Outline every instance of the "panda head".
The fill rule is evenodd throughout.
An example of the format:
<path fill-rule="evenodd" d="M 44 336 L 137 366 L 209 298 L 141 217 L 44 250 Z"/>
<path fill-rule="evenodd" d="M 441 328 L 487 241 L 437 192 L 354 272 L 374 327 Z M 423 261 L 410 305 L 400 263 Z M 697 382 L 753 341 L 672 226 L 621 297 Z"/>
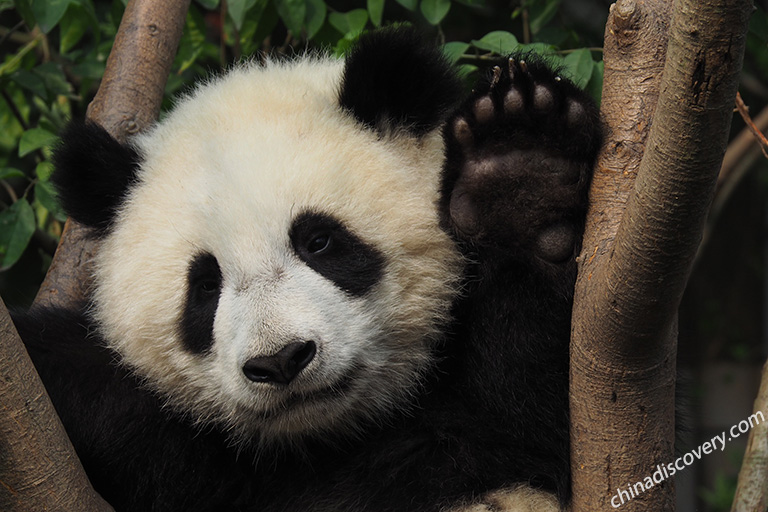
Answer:
<path fill-rule="evenodd" d="M 219 425 L 241 442 L 266 443 L 326 432 L 353 432 L 362 421 L 383 419 L 390 410 L 406 405 L 431 361 L 430 352 L 449 313 L 462 263 L 454 244 L 441 229 L 437 208 L 444 148 L 440 128 L 459 96 L 460 86 L 438 51 L 407 30 L 388 30 L 365 37 L 345 61 L 316 57 L 240 67 L 197 88 L 149 132 L 122 146 L 95 124 L 73 125 L 63 136 L 54 177 L 64 207 L 76 220 L 94 228 L 100 243 L 95 262 L 92 315 L 105 341 L 149 386 L 167 398 L 168 404 L 197 423 Z"/>

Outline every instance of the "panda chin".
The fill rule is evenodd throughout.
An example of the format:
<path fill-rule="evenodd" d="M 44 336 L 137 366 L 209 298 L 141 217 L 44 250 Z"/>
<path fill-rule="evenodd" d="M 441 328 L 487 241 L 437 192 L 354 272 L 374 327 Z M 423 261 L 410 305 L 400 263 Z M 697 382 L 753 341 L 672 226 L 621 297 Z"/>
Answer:
<path fill-rule="evenodd" d="M 300 447 L 307 441 L 312 439 L 333 444 L 337 440 L 356 438 L 367 424 L 388 422 L 396 403 L 399 411 L 406 412 L 414 386 L 421 386 L 420 370 L 411 375 L 410 385 L 401 380 L 383 382 L 376 377 L 376 372 L 364 366 L 356 365 L 329 384 L 311 389 L 291 385 L 280 389 L 273 385 L 267 404 L 262 401 L 256 406 L 241 403 L 229 417 L 226 426 L 233 444 L 259 451 L 264 448 L 287 446 Z"/>
<path fill-rule="evenodd" d="M 285 389 L 286 396 L 260 414 L 263 419 L 269 421 L 287 415 L 300 413 L 305 409 L 313 410 L 318 407 L 326 407 L 335 404 L 343 404 L 349 397 L 354 388 L 354 383 L 358 376 L 358 371 L 353 371 L 339 378 L 329 385 L 312 391 L 293 390 Z"/>

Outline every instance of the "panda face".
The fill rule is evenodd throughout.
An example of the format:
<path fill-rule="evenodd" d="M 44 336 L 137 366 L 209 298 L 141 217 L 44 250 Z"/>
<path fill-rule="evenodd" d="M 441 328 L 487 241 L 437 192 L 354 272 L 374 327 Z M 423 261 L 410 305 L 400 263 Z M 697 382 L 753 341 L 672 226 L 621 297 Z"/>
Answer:
<path fill-rule="evenodd" d="M 93 315 L 107 343 L 175 409 L 198 423 L 224 426 L 238 442 L 274 442 L 327 431 L 351 432 L 368 417 L 377 419 L 408 402 L 430 360 L 430 350 L 448 316 L 462 265 L 458 249 L 440 228 L 437 209 L 444 146 L 439 127 L 418 135 L 394 125 L 384 130 L 369 129 L 338 102 L 345 66 L 331 59 L 304 58 L 288 63 L 241 67 L 195 90 L 155 128 L 135 142 L 140 161 L 133 183 L 117 207 L 96 259 Z"/>

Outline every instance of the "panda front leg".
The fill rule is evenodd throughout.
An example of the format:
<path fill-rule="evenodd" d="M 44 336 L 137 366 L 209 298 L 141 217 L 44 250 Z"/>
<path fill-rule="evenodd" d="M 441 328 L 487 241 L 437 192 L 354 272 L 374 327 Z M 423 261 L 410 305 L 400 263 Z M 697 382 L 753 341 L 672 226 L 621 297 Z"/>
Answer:
<path fill-rule="evenodd" d="M 501 511 L 554 510 L 568 501 L 570 485 L 568 417 L 568 345 L 576 264 L 588 202 L 587 193 L 601 137 L 598 108 L 582 90 L 540 63 L 513 57 L 480 85 L 445 127 L 446 159 L 441 203 L 444 222 L 470 260 L 464 294 L 456 310 L 460 325 L 465 326 L 466 356 L 463 360 L 478 403 L 484 403 L 485 424 L 496 423 L 511 452 L 508 488 L 491 493 L 461 511 L 472 512 L 488 509 Z M 528 481 L 535 482 L 543 491 L 514 485 Z"/>

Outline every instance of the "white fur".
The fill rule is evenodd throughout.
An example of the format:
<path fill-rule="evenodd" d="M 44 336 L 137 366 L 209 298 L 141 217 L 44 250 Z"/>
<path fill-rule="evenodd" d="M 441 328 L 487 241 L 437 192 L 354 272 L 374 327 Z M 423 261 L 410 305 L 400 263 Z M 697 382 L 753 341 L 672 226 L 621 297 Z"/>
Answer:
<path fill-rule="evenodd" d="M 481 496 L 478 500 L 468 504 L 460 505 L 445 510 L 442 512 L 564 512 L 553 494 L 523 484 L 519 484 L 508 488 L 491 491 Z"/>
<path fill-rule="evenodd" d="M 94 314 L 108 343 L 174 407 L 200 422 L 224 424 L 238 441 L 253 442 L 290 439 L 308 432 L 353 430 L 362 417 L 380 418 L 395 405 L 402 407 L 429 361 L 428 352 L 446 318 L 457 286 L 460 256 L 449 237 L 439 229 L 436 205 L 444 148 L 439 129 L 419 139 L 397 132 L 383 137 L 362 127 L 336 104 L 343 63 L 328 58 L 302 58 L 293 62 L 243 66 L 197 89 L 136 144 L 144 157 L 140 177 L 97 256 Z M 384 278 L 363 297 L 350 296 L 307 267 L 293 252 L 288 234 L 293 218 L 307 208 L 331 214 L 386 257 Z M 223 273 L 223 286 L 214 323 L 214 347 L 209 355 L 193 355 L 182 348 L 178 328 L 186 293 L 187 268 L 193 256 L 205 250 L 215 255 Z M 243 361 L 255 356 L 272 354 L 296 338 L 317 341 L 317 356 L 287 388 L 247 380 L 242 372 Z M 328 390 L 350 375 L 355 378 L 339 396 Z"/>

